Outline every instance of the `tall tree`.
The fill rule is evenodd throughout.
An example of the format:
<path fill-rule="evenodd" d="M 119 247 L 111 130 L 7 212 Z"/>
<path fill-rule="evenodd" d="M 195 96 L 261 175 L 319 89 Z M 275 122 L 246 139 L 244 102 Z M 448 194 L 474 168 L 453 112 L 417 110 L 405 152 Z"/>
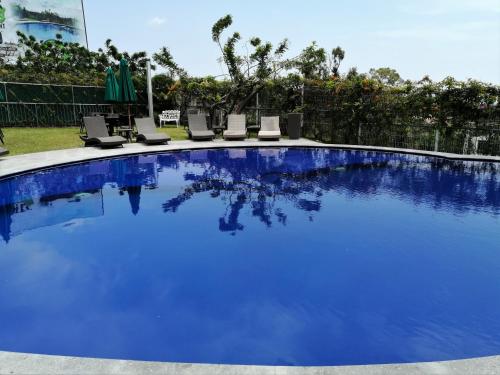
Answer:
<path fill-rule="evenodd" d="M 250 45 L 253 50 L 246 55 L 239 55 L 236 50 L 237 44 L 241 40 L 241 36 L 238 32 L 234 32 L 224 43 L 221 39 L 223 32 L 231 26 L 233 21 L 231 15 L 227 15 L 217 21 L 212 28 L 212 40 L 219 46 L 222 57 L 222 61 L 226 66 L 230 83 L 229 90 L 219 99 L 221 100 L 212 105 L 212 109 L 217 108 L 223 109 L 227 113 L 241 113 L 245 108 L 265 86 L 265 84 L 268 79 L 277 77 L 281 71 L 287 67 L 287 62 L 283 56 L 288 48 L 288 42 L 286 39 L 279 43 L 275 49 L 270 42 L 263 42 L 259 37 L 254 37 L 250 39 Z"/>
<path fill-rule="evenodd" d="M 299 56 L 291 60 L 291 66 L 297 68 L 305 79 L 314 80 L 322 80 L 327 79 L 331 76 L 335 77 L 339 77 L 339 68 L 345 56 L 345 51 L 340 47 L 333 48 L 329 56 L 327 55 L 326 50 L 318 46 L 316 42 L 312 42 L 310 46 L 306 47 Z"/>
<path fill-rule="evenodd" d="M 385 84 L 392 86 L 403 83 L 402 79 L 398 72 L 394 69 L 387 67 L 383 67 L 376 69 L 370 69 L 369 73 L 371 77 Z"/>

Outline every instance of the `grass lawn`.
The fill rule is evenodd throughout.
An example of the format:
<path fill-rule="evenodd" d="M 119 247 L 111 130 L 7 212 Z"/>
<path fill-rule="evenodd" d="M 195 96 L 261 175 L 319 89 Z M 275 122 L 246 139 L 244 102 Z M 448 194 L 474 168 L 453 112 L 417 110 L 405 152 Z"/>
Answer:
<path fill-rule="evenodd" d="M 83 147 L 83 143 L 79 137 L 79 127 L 66 127 L 64 128 L 3 128 L 2 130 L 5 136 L 5 145 L 0 146 L 6 148 L 10 151 L 10 155 L 17 155 L 21 154 L 70 148 Z M 171 136 L 172 140 L 183 140 L 188 139 L 187 134 L 182 126 L 178 128 L 171 127 L 158 129 L 158 131 L 167 133 Z"/>

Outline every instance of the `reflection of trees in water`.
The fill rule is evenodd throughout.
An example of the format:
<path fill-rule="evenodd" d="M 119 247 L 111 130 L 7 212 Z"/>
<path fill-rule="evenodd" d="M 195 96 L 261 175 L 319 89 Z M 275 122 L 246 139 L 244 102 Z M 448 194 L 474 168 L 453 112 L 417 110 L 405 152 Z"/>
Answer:
<path fill-rule="evenodd" d="M 303 197 L 299 193 L 281 188 L 280 176 L 269 176 L 263 180 L 243 175 L 238 179 L 231 180 L 227 174 L 223 177 L 217 167 L 211 167 L 200 176 L 191 176 L 190 179 L 194 180 L 182 193 L 163 204 L 164 212 L 176 212 L 181 205 L 198 194 L 208 192 L 212 198 L 218 198 L 227 203 L 226 211 L 223 217 L 219 218 L 219 230 L 232 232 L 243 229 L 243 225 L 238 220 L 241 212 L 246 205 L 250 205 L 252 214 L 267 226 L 271 226 L 273 217 L 277 218 L 282 224 L 286 224 L 287 216 L 276 205 L 277 201 L 284 199 L 293 203 L 296 207 L 308 211 L 319 211 L 320 203 L 317 199 L 313 200 Z"/>
<path fill-rule="evenodd" d="M 218 220 L 220 231 L 235 233 L 244 229 L 240 219 L 242 212 L 247 210 L 267 227 L 275 222 L 286 225 L 289 218 L 281 202 L 303 211 L 312 219 L 314 213 L 321 210 L 323 195 L 330 191 L 350 197 L 366 197 L 386 193 L 417 204 L 426 204 L 438 209 L 444 208 L 458 213 L 470 211 L 488 211 L 495 214 L 500 214 L 500 163 L 458 162 L 408 155 L 355 151 L 279 149 L 231 149 L 227 150 L 203 150 L 97 161 L 22 176 L 0 182 L 0 235 L 7 241 L 10 237 L 13 216 L 23 214 L 38 207 L 49 206 L 56 201 L 65 201 L 69 204 L 86 204 L 78 193 L 101 194 L 105 186 L 117 188 L 119 193 L 128 195 L 131 212 L 135 215 L 139 212 L 142 193 L 150 189 L 157 189 L 160 173 L 168 179 L 170 171 L 183 169 L 186 184 L 181 193 L 165 202 L 162 209 L 166 212 L 176 212 L 180 206 L 199 194 L 207 193 L 213 198 L 222 200 L 226 206 Z"/>
<path fill-rule="evenodd" d="M 369 196 L 386 193 L 404 200 L 409 200 L 416 204 L 427 204 L 437 209 L 445 207 L 458 212 L 487 209 L 498 215 L 500 209 L 500 181 L 497 177 L 500 167 L 498 163 L 459 162 L 408 155 L 382 154 L 371 152 L 314 151 L 305 152 L 292 149 L 269 156 L 250 149 L 245 160 L 232 160 L 221 152 L 207 153 L 205 161 L 189 161 L 204 167 L 200 173 L 187 173 L 184 177 L 189 183 L 180 194 L 164 203 L 163 208 L 165 212 L 176 212 L 180 206 L 199 194 L 205 193 L 226 203 L 226 209 L 219 221 L 220 231 L 235 232 L 245 229 L 240 220 L 240 213 L 248 206 L 252 215 L 269 227 L 275 219 L 286 226 L 287 213 L 278 207 L 278 202 L 285 202 L 309 214 L 320 211 L 322 206 L 322 197 L 326 192 L 333 191 L 350 197 Z"/>

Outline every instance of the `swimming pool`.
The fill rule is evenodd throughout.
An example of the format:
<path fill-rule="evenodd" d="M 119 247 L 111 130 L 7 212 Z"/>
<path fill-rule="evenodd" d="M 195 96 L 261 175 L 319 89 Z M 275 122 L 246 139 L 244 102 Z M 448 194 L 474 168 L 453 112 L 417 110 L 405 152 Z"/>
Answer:
<path fill-rule="evenodd" d="M 445 360 L 500 354 L 500 181 L 498 164 L 454 161 L 418 156 L 372 152 L 290 148 L 201 150 L 101 160 L 28 174 L 0 182 L 0 291 L 0 350 L 90 357 L 212 363 L 286 365 L 348 365 Z"/>

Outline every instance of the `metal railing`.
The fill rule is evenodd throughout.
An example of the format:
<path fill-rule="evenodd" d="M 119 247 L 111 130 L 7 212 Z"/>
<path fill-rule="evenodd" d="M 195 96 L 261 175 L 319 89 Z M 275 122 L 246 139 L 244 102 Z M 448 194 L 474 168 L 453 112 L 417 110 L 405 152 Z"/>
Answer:
<path fill-rule="evenodd" d="M 428 124 L 421 120 L 416 120 L 411 123 L 354 123 L 340 119 L 337 113 L 332 110 L 305 111 L 303 136 L 326 143 L 391 147 L 464 154 L 500 155 L 500 119 L 487 119 L 473 123 L 468 122 L 445 127 Z"/>
<path fill-rule="evenodd" d="M 112 109 L 110 104 L 104 102 L 104 88 L 97 86 L 75 86 L 43 84 L 0 82 L 0 89 L 4 97 L 4 101 L 0 103 L 0 127 L 47 127 L 80 126 L 81 118 L 93 112 L 108 112 Z M 132 113 L 145 113 L 147 105 L 142 99 L 142 92 L 139 92 L 139 103 L 132 106 Z M 124 111 L 127 109 L 122 105 L 114 105 L 115 111 Z"/>

